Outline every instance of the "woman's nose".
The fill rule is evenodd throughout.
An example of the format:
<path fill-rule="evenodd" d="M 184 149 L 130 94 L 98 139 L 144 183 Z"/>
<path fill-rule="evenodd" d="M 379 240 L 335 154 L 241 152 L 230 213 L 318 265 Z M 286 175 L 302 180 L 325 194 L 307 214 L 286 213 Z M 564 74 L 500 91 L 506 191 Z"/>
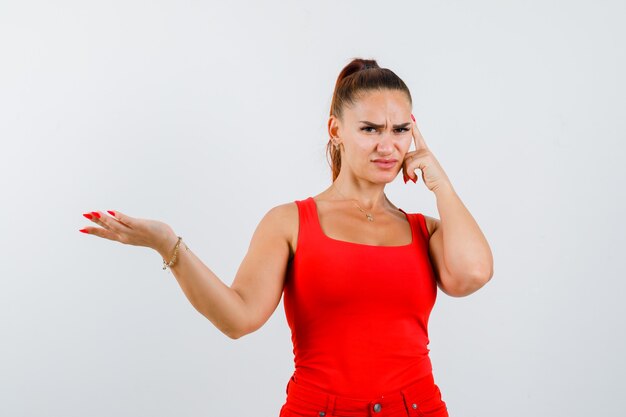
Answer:
<path fill-rule="evenodd" d="M 383 133 L 380 137 L 380 139 L 377 145 L 377 147 L 378 151 L 384 154 L 386 154 L 390 153 L 393 149 L 393 139 L 391 134 L 387 133 Z"/>

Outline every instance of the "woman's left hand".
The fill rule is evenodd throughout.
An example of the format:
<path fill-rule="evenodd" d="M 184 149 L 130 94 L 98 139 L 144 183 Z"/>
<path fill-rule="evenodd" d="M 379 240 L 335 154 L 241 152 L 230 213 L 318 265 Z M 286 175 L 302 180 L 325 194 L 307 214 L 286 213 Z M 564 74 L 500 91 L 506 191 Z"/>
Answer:
<path fill-rule="evenodd" d="M 427 146 L 417 126 L 415 119 L 411 116 L 413 120 L 411 133 L 413 137 L 416 151 L 408 151 L 405 155 L 402 168 L 405 184 L 409 179 L 416 183 L 419 178 L 415 170 L 419 168 L 422 172 L 422 177 L 425 184 L 429 190 L 435 192 L 439 187 L 451 184 L 449 179 L 437 160 Z"/>

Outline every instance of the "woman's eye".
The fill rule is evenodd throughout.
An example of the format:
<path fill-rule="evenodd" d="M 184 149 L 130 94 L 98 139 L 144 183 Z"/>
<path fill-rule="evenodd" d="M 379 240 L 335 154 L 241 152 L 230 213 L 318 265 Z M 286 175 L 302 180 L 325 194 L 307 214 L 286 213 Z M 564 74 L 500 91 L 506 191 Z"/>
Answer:
<path fill-rule="evenodd" d="M 361 130 L 364 131 L 371 132 L 371 131 L 367 129 L 374 129 L 375 131 L 375 128 L 371 127 L 362 127 Z M 401 132 L 406 132 L 410 130 L 407 128 L 399 128 L 395 130 Z"/>

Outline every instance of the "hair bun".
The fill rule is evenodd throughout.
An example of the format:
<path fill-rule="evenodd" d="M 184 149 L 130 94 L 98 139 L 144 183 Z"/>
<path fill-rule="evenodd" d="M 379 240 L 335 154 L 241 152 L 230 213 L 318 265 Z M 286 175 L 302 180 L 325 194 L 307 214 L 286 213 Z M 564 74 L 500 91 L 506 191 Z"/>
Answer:
<path fill-rule="evenodd" d="M 363 70 L 375 68 L 379 68 L 379 67 L 376 62 L 371 60 L 368 60 L 363 63 L 362 71 Z"/>

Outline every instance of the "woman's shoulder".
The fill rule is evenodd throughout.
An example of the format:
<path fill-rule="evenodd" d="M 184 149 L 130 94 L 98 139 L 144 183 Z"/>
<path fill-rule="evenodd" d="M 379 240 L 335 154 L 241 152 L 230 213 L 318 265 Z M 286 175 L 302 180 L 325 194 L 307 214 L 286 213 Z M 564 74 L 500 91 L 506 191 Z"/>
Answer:
<path fill-rule="evenodd" d="M 425 223 L 430 237 L 439 226 L 440 220 L 436 218 L 426 215 L 420 212 L 411 212 L 407 211 L 406 214 L 412 217 L 418 221 L 420 217 L 423 217 Z"/>
<path fill-rule="evenodd" d="M 429 234 L 431 236 L 439 226 L 440 222 L 440 220 L 436 218 L 419 213 L 423 216 L 426 223 Z"/>
<path fill-rule="evenodd" d="M 293 251 L 297 237 L 299 222 L 299 217 L 298 206 L 295 200 L 278 204 L 270 208 L 265 215 L 264 219 L 274 231 L 284 237 Z"/>
<path fill-rule="evenodd" d="M 291 218 L 295 216 L 297 220 L 298 210 L 296 201 L 291 201 L 289 202 L 285 202 L 274 206 L 269 209 L 266 215 L 272 217 L 274 220 L 279 221 L 289 220 Z"/>
<path fill-rule="evenodd" d="M 423 217 L 428 231 L 430 237 L 437 228 L 439 224 L 439 219 L 425 215 L 420 212 L 406 211 L 402 210 L 409 216 L 419 221 L 419 217 Z M 393 207 L 399 211 L 401 210 L 390 201 L 389 202 Z"/>

